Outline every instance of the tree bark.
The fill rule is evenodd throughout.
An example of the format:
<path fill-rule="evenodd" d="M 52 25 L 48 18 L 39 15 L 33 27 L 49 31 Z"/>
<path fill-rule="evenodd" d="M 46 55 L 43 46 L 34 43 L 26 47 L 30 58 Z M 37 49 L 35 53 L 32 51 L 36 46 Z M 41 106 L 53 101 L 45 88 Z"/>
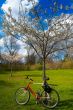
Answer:
<path fill-rule="evenodd" d="M 46 80 L 46 63 L 45 65 L 46 61 L 45 63 L 46 60 L 44 56 L 43 61 L 43 80 L 45 84 Z"/>
<path fill-rule="evenodd" d="M 12 63 L 10 63 L 11 73 L 11 78 L 12 76 Z"/>

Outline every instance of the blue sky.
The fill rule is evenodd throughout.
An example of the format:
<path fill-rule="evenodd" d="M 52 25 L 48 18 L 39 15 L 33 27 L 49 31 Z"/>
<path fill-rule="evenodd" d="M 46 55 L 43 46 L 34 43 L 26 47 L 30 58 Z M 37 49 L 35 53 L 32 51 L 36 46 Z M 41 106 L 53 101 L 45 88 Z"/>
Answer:
<path fill-rule="evenodd" d="M 53 7 L 53 3 L 57 1 L 58 3 L 59 9 L 60 7 L 61 3 L 64 7 L 62 10 L 59 10 L 60 13 L 64 12 L 65 13 L 73 13 L 73 8 L 72 10 L 73 6 L 72 8 L 73 4 L 73 0 L 39 0 L 39 4 L 43 4 L 41 5 L 45 8 L 46 7 L 50 8 L 48 7 L 50 3 L 51 3 Z M 6 0 L 0 0 L 0 7 L 4 4 L 2 3 L 5 3 Z M 71 9 L 67 10 L 64 8 L 67 6 L 71 7 L 69 8 Z M 0 10 L 0 15 L 2 13 L 1 8 Z M 17 1 L 18 1 L 19 0 L 17 0 Z M 51 2 L 52 1 L 54 2 Z"/>
<path fill-rule="evenodd" d="M 1 0 L 0 3 L 0 15 L 4 14 L 1 8 L 3 4 L 5 1 L 6 0 Z M 0 35 L 1 35 L 3 34 L 1 30 L 2 30 L 2 20 L 0 16 Z M 0 36 L 1 39 L 2 36 L 1 36 Z"/>
<path fill-rule="evenodd" d="M 50 8 L 50 6 L 54 7 L 54 4 L 57 3 L 56 8 L 58 8 L 58 10 L 56 14 L 56 15 L 60 15 L 61 13 L 65 13 L 65 14 L 69 13 L 69 14 L 73 13 L 73 0 L 40 0 L 39 4 L 42 4 L 42 8 L 43 6 L 45 10 L 46 6 L 47 7 L 49 11 L 50 14 L 53 14 Z M 62 6 L 62 10 L 61 8 Z"/>
<path fill-rule="evenodd" d="M 1 0 L 0 3 L 0 14 L 3 14 L 3 10 L 2 12 L 1 7 L 5 1 L 6 0 Z"/>

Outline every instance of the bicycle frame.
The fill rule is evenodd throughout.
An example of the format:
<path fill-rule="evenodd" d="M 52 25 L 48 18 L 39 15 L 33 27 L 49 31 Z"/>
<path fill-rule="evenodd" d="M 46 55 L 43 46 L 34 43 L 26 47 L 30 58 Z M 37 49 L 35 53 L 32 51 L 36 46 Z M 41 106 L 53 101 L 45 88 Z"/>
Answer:
<path fill-rule="evenodd" d="M 33 84 L 33 81 L 31 81 L 27 84 L 26 89 L 28 89 L 31 93 L 36 99 L 40 99 L 42 97 L 38 96 L 37 97 L 37 93 L 34 91 L 33 90 L 31 87 L 31 84 Z"/>

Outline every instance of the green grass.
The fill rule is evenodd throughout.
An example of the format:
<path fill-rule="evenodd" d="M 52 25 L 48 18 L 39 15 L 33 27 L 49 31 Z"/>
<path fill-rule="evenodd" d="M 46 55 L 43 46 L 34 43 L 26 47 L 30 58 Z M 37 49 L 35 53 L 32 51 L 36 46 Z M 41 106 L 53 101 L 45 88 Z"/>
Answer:
<path fill-rule="evenodd" d="M 15 92 L 17 89 L 18 88 L 22 86 L 25 86 L 28 81 L 25 80 L 25 75 L 30 75 L 31 78 L 32 76 L 32 80 L 33 78 L 35 82 L 42 82 L 42 71 L 24 71 L 20 72 L 13 72 L 13 77 L 10 77 L 10 72 L 0 72 L 0 110 L 50 110 L 45 108 L 41 105 L 40 104 L 36 105 L 35 99 L 31 96 L 31 98 L 28 104 L 26 105 L 21 106 L 16 104 L 15 99 Z M 48 83 L 57 85 L 55 86 L 52 87 L 55 88 L 58 92 L 60 96 L 60 101 L 59 105 L 53 110 L 73 110 L 73 70 L 49 70 L 45 73 L 50 77 L 50 81 L 49 79 Z M 42 89 L 41 86 L 41 85 L 36 85 L 31 86 L 33 87 L 36 92 L 38 89 Z"/>

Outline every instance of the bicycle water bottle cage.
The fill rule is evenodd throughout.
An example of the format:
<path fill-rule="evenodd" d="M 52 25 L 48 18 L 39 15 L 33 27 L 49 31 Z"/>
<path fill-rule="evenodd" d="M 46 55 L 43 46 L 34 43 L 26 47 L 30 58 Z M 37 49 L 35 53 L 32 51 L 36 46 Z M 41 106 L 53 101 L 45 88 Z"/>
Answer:
<path fill-rule="evenodd" d="M 53 90 L 52 89 L 48 84 L 49 83 L 46 83 L 42 86 L 45 92 L 46 91 L 48 93 L 49 93 Z"/>

